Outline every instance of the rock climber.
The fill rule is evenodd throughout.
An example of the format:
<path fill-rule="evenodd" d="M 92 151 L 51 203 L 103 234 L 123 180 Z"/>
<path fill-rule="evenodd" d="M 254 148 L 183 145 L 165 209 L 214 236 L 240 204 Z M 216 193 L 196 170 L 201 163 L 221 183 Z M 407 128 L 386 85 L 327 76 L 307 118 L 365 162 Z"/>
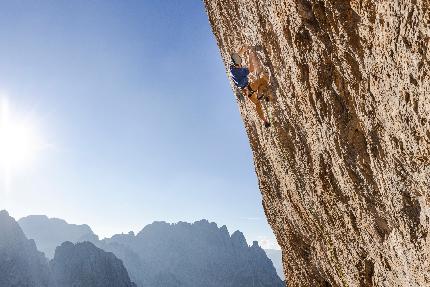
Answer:
<path fill-rule="evenodd" d="M 232 79 L 235 84 L 255 105 L 258 116 L 263 121 L 266 128 L 270 127 L 270 122 L 265 118 L 260 100 L 264 97 L 269 102 L 271 98 L 269 94 L 263 95 L 268 92 L 269 80 L 268 76 L 262 70 L 259 64 L 258 58 L 253 48 L 243 47 L 237 52 L 231 54 L 232 63 L 230 67 L 230 71 Z M 247 51 L 249 55 L 248 59 L 249 67 L 242 65 L 242 57 Z M 251 80 L 250 76 L 253 76 Z"/>

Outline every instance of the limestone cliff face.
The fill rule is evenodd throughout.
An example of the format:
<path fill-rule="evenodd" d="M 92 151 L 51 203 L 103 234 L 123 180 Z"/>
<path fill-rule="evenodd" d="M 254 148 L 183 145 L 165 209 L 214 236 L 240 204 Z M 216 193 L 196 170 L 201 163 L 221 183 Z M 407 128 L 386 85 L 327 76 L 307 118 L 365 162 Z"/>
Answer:
<path fill-rule="evenodd" d="M 265 212 L 283 250 L 284 270 L 290 286 L 430 286 L 430 240 L 428 232 L 430 225 L 430 84 L 429 72 L 430 2 L 426 0 L 354 0 L 205 0 L 208 16 L 227 68 L 229 64 L 229 54 L 243 44 L 259 45 L 258 54 L 270 74 L 275 100 L 265 106 L 273 127 L 265 129 L 257 118 L 249 100 L 238 97 L 238 102 L 252 148 Z"/>

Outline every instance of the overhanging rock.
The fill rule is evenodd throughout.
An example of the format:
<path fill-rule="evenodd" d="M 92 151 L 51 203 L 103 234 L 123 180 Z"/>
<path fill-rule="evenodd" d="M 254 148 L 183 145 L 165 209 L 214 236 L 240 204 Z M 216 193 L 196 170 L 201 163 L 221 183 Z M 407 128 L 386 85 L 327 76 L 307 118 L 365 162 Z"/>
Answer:
<path fill-rule="evenodd" d="M 429 72 L 430 2 L 426 0 L 349 1 L 345 0 L 204 0 L 211 25 L 227 69 L 229 64 L 229 54 L 243 45 L 259 45 L 258 54 L 270 74 L 275 98 L 272 103 L 264 104 L 273 126 L 266 130 L 257 118 L 252 103 L 246 99 L 238 99 L 240 110 L 250 141 L 266 214 L 283 250 L 284 269 L 290 286 L 430 286 L 430 243 L 428 234 L 430 222 L 430 89 Z"/>

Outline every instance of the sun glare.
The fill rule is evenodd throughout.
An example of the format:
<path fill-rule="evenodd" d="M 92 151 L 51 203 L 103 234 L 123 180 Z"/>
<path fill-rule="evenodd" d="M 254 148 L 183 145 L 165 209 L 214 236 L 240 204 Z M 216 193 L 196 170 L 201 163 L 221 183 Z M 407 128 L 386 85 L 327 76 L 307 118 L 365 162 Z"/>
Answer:
<path fill-rule="evenodd" d="M 0 165 L 5 171 L 10 172 L 14 169 L 18 168 L 25 167 L 33 160 L 37 152 L 41 150 L 42 146 L 41 140 L 37 132 L 36 127 L 34 127 L 31 121 L 17 118 L 11 111 L 7 100 L 4 99 L 0 101 Z"/>

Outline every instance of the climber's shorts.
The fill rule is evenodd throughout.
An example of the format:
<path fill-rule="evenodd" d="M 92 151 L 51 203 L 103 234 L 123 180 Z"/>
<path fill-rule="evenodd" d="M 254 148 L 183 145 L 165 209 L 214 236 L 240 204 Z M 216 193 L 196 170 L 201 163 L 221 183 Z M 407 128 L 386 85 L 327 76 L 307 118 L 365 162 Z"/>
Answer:
<path fill-rule="evenodd" d="M 246 87 L 244 87 L 241 89 L 242 91 L 246 89 L 247 89 L 248 93 L 248 97 L 251 97 L 256 91 L 252 89 L 251 84 L 250 86 L 250 82 Z"/>

